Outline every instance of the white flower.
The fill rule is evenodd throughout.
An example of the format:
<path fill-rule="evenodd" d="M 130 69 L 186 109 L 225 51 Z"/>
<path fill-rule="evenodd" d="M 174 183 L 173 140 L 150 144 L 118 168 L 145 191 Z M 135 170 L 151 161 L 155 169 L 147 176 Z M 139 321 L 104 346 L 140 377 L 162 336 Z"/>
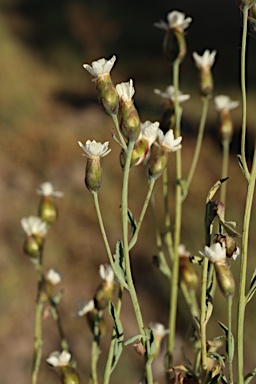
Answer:
<path fill-rule="evenodd" d="M 61 275 L 52 269 L 51 269 L 47 272 L 46 276 L 46 280 L 53 285 L 55 285 L 61 282 Z"/>
<path fill-rule="evenodd" d="M 87 314 L 87 313 L 92 311 L 95 308 L 94 301 L 93 299 L 88 302 L 81 305 L 81 303 L 78 304 L 80 308 L 80 310 L 78 312 L 78 316 L 83 316 Z"/>
<path fill-rule="evenodd" d="M 21 219 L 21 225 L 25 233 L 29 236 L 34 235 L 45 236 L 48 230 L 47 223 L 41 220 L 42 219 L 36 216 L 28 216 L 30 217 L 25 217 Z"/>
<path fill-rule="evenodd" d="M 61 367 L 68 366 L 71 358 L 71 354 L 70 353 L 66 351 L 62 351 L 61 353 L 58 351 L 54 351 L 56 352 L 52 352 L 48 358 L 46 360 L 48 363 L 54 367 Z"/>
<path fill-rule="evenodd" d="M 124 100 L 124 101 L 131 100 L 135 93 L 135 90 L 133 86 L 133 80 L 131 79 L 127 82 L 123 82 L 119 84 L 116 85 L 116 90 L 120 98 Z"/>
<path fill-rule="evenodd" d="M 232 101 L 228 96 L 224 95 L 219 95 L 214 98 L 215 102 L 216 109 L 219 111 L 226 110 L 231 110 L 236 108 L 239 104 L 239 102 L 237 101 Z"/>
<path fill-rule="evenodd" d="M 158 136 L 158 132 L 160 123 L 156 121 L 157 122 L 152 123 L 151 121 L 145 121 L 144 123 L 140 123 L 141 131 L 138 140 L 145 138 L 148 142 L 150 147 L 153 143 L 154 143 Z"/>
<path fill-rule="evenodd" d="M 158 95 L 164 99 L 171 100 L 173 103 L 175 99 L 175 90 L 174 86 L 171 85 L 166 88 L 165 92 L 163 92 L 158 89 L 154 89 L 154 93 Z M 178 91 L 178 102 L 181 103 L 189 99 L 190 97 L 190 95 L 186 94 L 184 94 L 180 91 Z"/>
<path fill-rule="evenodd" d="M 211 247 L 206 246 L 204 247 L 204 251 L 199 251 L 199 253 L 203 256 L 207 257 L 212 263 L 225 262 L 226 258 L 226 251 L 225 244 L 215 243 L 210 246 Z"/>
<path fill-rule="evenodd" d="M 180 136 L 176 139 L 174 139 L 174 137 L 173 130 L 169 130 L 165 135 L 163 134 L 162 130 L 159 129 L 158 134 L 159 141 L 161 145 L 162 146 L 166 147 L 172 152 L 174 152 L 180 149 L 181 149 L 182 145 L 180 144 L 182 140 L 182 137 Z"/>
<path fill-rule="evenodd" d="M 197 52 L 193 52 L 193 56 L 195 63 L 196 67 L 200 69 L 209 68 L 209 69 L 213 66 L 215 59 L 215 57 L 217 52 L 218 51 L 214 50 L 210 53 L 210 51 L 206 49 L 201 57 Z"/>
<path fill-rule="evenodd" d="M 192 22 L 192 18 L 190 17 L 185 18 L 185 14 L 178 11 L 172 11 L 167 14 L 167 18 L 168 24 L 165 22 L 161 20 L 161 21 L 153 25 L 157 27 L 164 30 L 173 29 L 175 29 L 181 32 L 182 32 L 187 28 L 188 28 L 190 23 Z"/>
<path fill-rule="evenodd" d="M 84 64 L 83 66 L 92 76 L 97 77 L 98 77 L 107 73 L 108 74 L 109 74 L 116 60 L 116 56 L 114 54 L 110 60 L 106 60 L 105 58 L 100 59 L 96 61 L 92 62 L 92 65 Z"/>
<path fill-rule="evenodd" d="M 178 247 L 178 253 L 179 257 L 188 257 L 190 256 L 190 252 L 187 251 L 185 246 L 184 244 L 180 244 Z"/>
<path fill-rule="evenodd" d="M 165 328 L 163 324 L 159 323 L 155 322 L 157 323 L 150 323 L 149 325 L 155 336 L 160 336 L 162 337 L 169 333 L 169 330 Z"/>
<path fill-rule="evenodd" d="M 112 149 L 108 149 L 108 146 L 109 142 L 106 142 L 103 144 L 94 140 L 93 141 L 87 140 L 84 146 L 79 140 L 78 143 L 81 148 L 82 148 L 85 153 L 84 157 L 85 156 L 86 156 L 91 159 L 103 157 L 107 155 L 111 150 Z"/>
<path fill-rule="evenodd" d="M 232 259 L 235 260 L 240 256 L 240 248 L 238 247 L 237 246 L 235 251 L 234 251 L 232 255 Z"/>
<path fill-rule="evenodd" d="M 114 273 L 111 266 L 107 264 L 103 265 L 104 264 L 101 264 L 99 270 L 100 277 L 104 280 L 109 283 L 112 283 L 114 280 Z"/>
<path fill-rule="evenodd" d="M 38 195 L 47 196 L 53 196 L 57 198 L 59 198 L 63 197 L 64 194 L 63 193 L 59 191 L 55 191 L 51 182 L 45 182 L 41 184 L 40 183 L 40 188 L 36 190 Z"/>

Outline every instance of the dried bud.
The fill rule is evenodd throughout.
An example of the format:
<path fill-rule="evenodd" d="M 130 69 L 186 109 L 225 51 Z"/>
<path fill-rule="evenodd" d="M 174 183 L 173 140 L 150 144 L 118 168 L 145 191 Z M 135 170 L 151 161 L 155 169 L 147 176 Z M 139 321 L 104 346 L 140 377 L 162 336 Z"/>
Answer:
<path fill-rule="evenodd" d="M 193 265 L 187 256 L 183 256 L 181 255 L 179 259 L 180 261 L 179 266 L 179 270 L 180 276 L 181 278 L 189 289 L 196 289 L 196 288 L 198 284 L 198 277 Z"/>
<path fill-rule="evenodd" d="M 229 266 L 228 266 L 226 262 L 216 263 L 218 262 L 214 263 L 214 267 L 215 269 L 217 282 L 220 289 L 222 293 L 226 298 L 230 297 L 234 297 L 233 296 L 235 292 L 235 283 L 234 278 Z"/>
<path fill-rule="evenodd" d="M 226 255 L 228 258 L 232 258 L 235 260 L 239 254 L 240 252 L 240 250 L 236 245 L 235 239 L 231 236 L 227 234 L 218 234 L 217 236 L 216 234 L 215 242 L 217 242 L 221 244 L 225 244 L 226 251 Z"/>
<path fill-rule="evenodd" d="M 141 356 L 144 356 L 146 351 L 146 350 L 144 346 L 141 342 L 140 340 L 139 342 L 133 345 L 136 352 L 137 353 Z"/>

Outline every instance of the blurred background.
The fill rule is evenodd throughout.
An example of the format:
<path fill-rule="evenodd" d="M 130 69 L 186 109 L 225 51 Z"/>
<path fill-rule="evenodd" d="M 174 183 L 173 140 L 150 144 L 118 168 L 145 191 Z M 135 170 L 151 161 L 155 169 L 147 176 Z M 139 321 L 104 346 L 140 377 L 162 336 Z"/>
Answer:
<path fill-rule="evenodd" d="M 215 84 L 214 95 L 227 94 L 234 100 L 241 100 L 239 86 L 239 64 L 242 17 L 235 1 L 211 0 L 206 1 L 170 0 L 153 0 L 149 4 L 133 0 L 122 2 L 115 0 L 0 0 L 0 62 L 1 67 L 0 110 L 1 166 L 0 289 L 0 336 L 2 348 L 0 359 L 1 384 L 14 382 L 24 384 L 29 382 L 32 357 L 36 290 L 36 278 L 34 268 L 22 251 L 23 235 L 20 223 L 22 217 L 37 213 L 39 198 L 35 192 L 42 182 L 51 181 L 57 189 L 64 192 L 64 198 L 58 201 L 59 219 L 48 235 L 45 252 L 45 270 L 53 268 L 62 273 L 64 294 L 60 306 L 64 329 L 78 365 L 81 382 L 89 382 L 89 350 L 92 337 L 84 319 L 75 317 L 78 301 L 91 299 L 99 283 L 98 269 L 100 264 L 108 261 L 100 234 L 92 197 L 83 184 L 85 160 L 76 142 L 88 140 L 110 141 L 111 154 L 102 160 L 104 177 L 99 197 L 110 243 L 113 249 L 121 234 L 119 210 L 122 172 L 119 165 L 119 148 L 111 137 L 112 122 L 99 106 L 94 85 L 89 74 L 82 68 L 82 64 L 115 54 L 117 61 L 111 74 L 115 83 L 134 79 L 136 92 L 134 99 L 142 120 L 158 120 L 162 111 L 161 100 L 153 92 L 154 87 L 164 90 L 171 82 L 171 68 L 162 55 L 162 43 L 164 32 L 153 27 L 153 23 L 165 18 L 169 11 L 177 9 L 193 17 L 193 22 L 187 32 L 188 54 L 181 68 L 180 89 L 192 97 L 184 105 L 182 128 L 183 140 L 183 173 L 186 178 L 193 154 L 201 109 L 201 101 L 197 90 L 198 80 L 191 54 L 195 50 L 201 55 L 205 49 L 217 50 L 217 59 L 213 69 Z M 182 241 L 194 255 L 204 246 L 203 220 L 205 200 L 209 189 L 221 174 L 221 147 L 218 132 L 216 111 L 211 100 L 204 143 L 197 171 L 183 209 Z M 167 325 L 168 313 L 168 284 L 164 277 L 152 264 L 152 257 L 156 252 L 150 213 L 147 213 L 139 241 L 132 253 L 132 265 L 145 323 L 156 321 Z M 240 172 L 236 159 L 238 153 L 241 121 L 241 106 L 232 112 L 235 123 L 235 132 L 231 147 L 231 153 L 226 218 L 238 222 L 237 230 L 241 232 L 246 189 L 246 183 Z M 256 34 L 250 24 L 248 43 L 248 120 L 247 155 L 250 163 L 255 135 L 255 86 Z M 44 321 L 44 339 L 42 367 L 38 383 L 48 382 L 57 383 L 58 379 L 44 361 L 52 351 L 60 349 L 58 336 L 54 322 L 49 318 Z M 138 382 L 142 362 L 131 347 L 126 347 L 112 380 L 113 384 L 120 382 L 125 372 L 127 381 Z M 142 167 L 131 170 L 130 207 L 137 218 L 147 189 L 146 171 Z M 183 363 L 181 345 L 189 349 L 188 336 L 192 325 L 186 306 L 180 296 L 175 364 Z M 255 366 L 256 358 L 251 352 L 256 335 L 253 316 L 255 304 L 254 298 L 247 307 L 245 350 L 246 369 L 250 370 Z M 209 337 L 221 335 L 216 319 L 226 323 L 225 300 L 217 291 L 215 301 L 216 305 Z M 129 298 L 125 297 L 124 309 L 121 317 L 126 331 L 126 339 L 138 333 Z M 256 218 L 254 205 L 251 224 L 249 271 L 255 268 L 254 260 Z M 154 363 L 156 378 L 161 381 L 162 359 L 158 358 Z M 174 180 L 171 186 L 170 206 L 173 213 Z M 232 265 L 232 269 L 237 275 L 240 261 Z M 156 193 L 161 192 L 161 180 L 156 184 Z M 101 347 L 105 350 L 110 338 L 106 338 Z M 103 352 L 99 366 L 104 367 L 105 358 Z M 159 201 L 159 219 L 164 211 Z M 174 174 L 170 159 L 170 176 Z M 111 322 L 106 314 L 110 330 Z"/>

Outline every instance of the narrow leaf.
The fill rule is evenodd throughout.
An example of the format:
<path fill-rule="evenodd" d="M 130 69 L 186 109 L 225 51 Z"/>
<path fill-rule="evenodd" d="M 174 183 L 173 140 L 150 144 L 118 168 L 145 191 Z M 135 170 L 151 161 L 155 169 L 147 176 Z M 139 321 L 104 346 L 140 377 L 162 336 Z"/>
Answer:
<path fill-rule="evenodd" d="M 139 335 L 136 335 L 127 340 L 124 344 L 126 346 L 133 343 L 134 342 L 139 339 L 139 340 L 141 339 L 145 339 L 145 335 L 137 334 Z"/>
<path fill-rule="evenodd" d="M 246 176 L 246 172 L 244 168 L 244 165 L 243 164 L 241 155 L 238 154 L 237 157 L 238 163 L 241 170 L 244 176 Z"/>
<path fill-rule="evenodd" d="M 244 384 L 249 384 L 253 378 L 255 375 L 256 377 L 256 368 L 254 368 L 254 370 L 246 375 L 244 379 Z"/>
<path fill-rule="evenodd" d="M 135 232 L 137 228 L 137 224 L 131 211 L 129 209 L 128 212 L 128 219 L 131 225 L 131 234 L 133 238 Z"/>
<path fill-rule="evenodd" d="M 125 275 L 124 256 L 122 243 L 119 239 L 116 244 L 116 248 L 114 256 L 114 266 L 115 270 L 114 271 L 116 276 L 120 283 L 121 284 L 126 288 L 128 289 L 128 287 L 126 281 Z"/>
<path fill-rule="evenodd" d="M 222 183 L 226 181 L 227 179 L 228 181 L 228 177 L 226 178 L 224 178 L 217 181 L 211 188 L 208 193 L 206 203 L 210 202 L 215 194 L 218 190 Z"/>
<path fill-rule="evenodd" d="M 220 223 L 226 231 L 228 235 L 229 235 L 233 237 L 241 237 L 241 234 L 240 234 L 236 231 L 229 225 L 231 224 L 225 221 L 219 220 Z"/>
<path fill-rule="evenodd" d="M 114 321 L 115 339 L 114 351 L 111 369 L 111 373 L 113 371 L 121 355 L 123 347 L 124 334 L 123 333 L 123 328 L 119 317 L 112 302 L 110 300 L 109 305 L 109 312 Z"/>
<path fill-rule="evenodd" d="M 231 359 L 231 361 L 233 360 L 234 352 L 234 338 L 232 332 L 231 333 L 231 342 L 229 346 L 228 340 L 229 334 L 229 330 L 224 324 L 219 321 L 218 322 L 220 326 L 224 332 L 226 337 L 226 352 L 228 357 L 230 355 Z M 229 352 L 229 347 L 230 349 L 230 353 Z"/>
<path fill-rule="evenodd" d="M 145 330 L 147 338 L 147 355 L 148 353 L 147 359 L 147 363 L 150 364 L 153 360 L 155 358 L 156 352 L 156 344 L 155 339 L 153 333 L 153 332 L 150 328 L 146 328 Z"/>

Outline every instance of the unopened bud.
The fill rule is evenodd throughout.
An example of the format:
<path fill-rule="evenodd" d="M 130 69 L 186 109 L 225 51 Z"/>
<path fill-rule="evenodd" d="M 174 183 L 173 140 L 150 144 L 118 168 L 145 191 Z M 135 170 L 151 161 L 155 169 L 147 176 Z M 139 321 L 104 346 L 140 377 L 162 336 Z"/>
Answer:
<path fill-rule="evenodd" d="M 44 241 L 43 238 L 37 235 L 31 235 L 27 237 L 26 238 L 23 245 L 23 250 L 26 255 L 33 259 L 39 259 L 42 251 Z"/>
<path fill-rule="evenodd" d="M 156 180 L 157 179 L 161 176 L 165 168 L 166 168 L 170 152 L 166 147 L 159 146 L 156 151 L 152 156 L 149 161 L 148 172 L 150 177 L 151 177 Z"/>
<path fill-rule="evenodd" d="M 211 97 L 213 89 L 213 80 L 211 70 L 207 68 L 204 68 L 206 69 L 200 71 L 200 84 L 199 82 L 200 91 L 201 95 L 205 97 Z"/>
<path fill-rule="evenodd" d="M 85 184 L 89 191 L 92 192 L 97 192 L 99 189 L 101 185 L 102 179 L 102 170 L 99 157 L 94 157 L 96 158 L 88 158 L 85 173 Z"/>
<path fill-rule="evenodd" d="M 182 62 L 186 54 L 187 49 L 186 46 L 186 41 L 184 36 L 184 32 L 176 29 L 168 29 L 165 35 L 163 46 L 164 54 L 168 61 L 172 63 L 177 60 L 181 61 Z"/>
<path fill-rule="evenodd" d="M 80 382 L 79 376 L 75 369 L 70 366 L 66 366 L 62 368 L 61 376 L 62 378 L 61 380 L 63 384 L 79 384 Z"/>
<path fill-rule="evenodd" d="M 220 111 L 219 120 L 220 120 L 219 125 L 219 129 L 221 137 L 223 141 L 226 140 L 230 142 L 232 138 L 233 134 L 233 123 L 230 115 L 230 111 L 226 109 L 227 110 L 223 109 L 225 110 Z"/>
<path fill-rule="evenodd" d="M 230 297 L 234 297 L 233 296 L 235 292 L 235 283 L 233 275 L 229 267 L 226 262 L 223 262 L 219 263 L 214 263 L 214 268 L 216 273 L 216 277 L 218 285 L 222 293 L 226 298 Z"/>
<path fill-rule="evenodd" d="M 125 138 L 130 141 L 136 141 L 140 133 L 140 119 L 137 111 L 134 105 L 132 100 L 121 100 L 120 108 L 121 122 L 120 124 L 121 130 Z"/>
<path fill-rule="evenodd" d="M 112 298 L 114 290 L 114 281 L 110 282 L 104 282 L 100 284 L 94 296 L 94 301 L 95 307 L 99 310 L 103 310 L 107 307 L 109 302 Z"/>
<path fill-rule="evenodd" d="M 116 90 L 115 87 L 112 82 L 110 75 L 108 73 L 104 73 L 106 74 L 100 76 L 95 80 L 96 82 L 98 93 L 99 101 L 106 113 L 110 115 L 115 115 L 118 113 L 119 103 L 119 98 Z"/>
<path fill-rule="evenodd" d="M 101 316 L 99 316 L 99 311 L 96 309 L 92 309 L 94 310 L 89 311 L 86 315 L 87 322 L 90 329 L 93 334 L 94 334 L 95 325 L 97 321 L 97 323 L 100 337 L 105 336 L 106 332 L 106 324 L 104 319 L 101 314 Z"/>
<path fill-rule="evenodd" d="M 198 283 L 198 277 L 194 268 L 193 264 L 190 262 L 188 257 L 184 256 L 180 256 L 179 261 L 180 261 L 179 266 L 179 270 L 180 276 L 181 278 L 189 289 L 194 289 L 197 287 Z"/>
<path fill-rule="evenodd" d="M 55 200 L 56 199 L 50 196 L 43 196 L 39 204 L 38 213 L 38 214 L 42 219 L 44 221 L 48 223 L 49 224 L 54 224 L 57 219 L 58 214 L 56 205 Z"/>

